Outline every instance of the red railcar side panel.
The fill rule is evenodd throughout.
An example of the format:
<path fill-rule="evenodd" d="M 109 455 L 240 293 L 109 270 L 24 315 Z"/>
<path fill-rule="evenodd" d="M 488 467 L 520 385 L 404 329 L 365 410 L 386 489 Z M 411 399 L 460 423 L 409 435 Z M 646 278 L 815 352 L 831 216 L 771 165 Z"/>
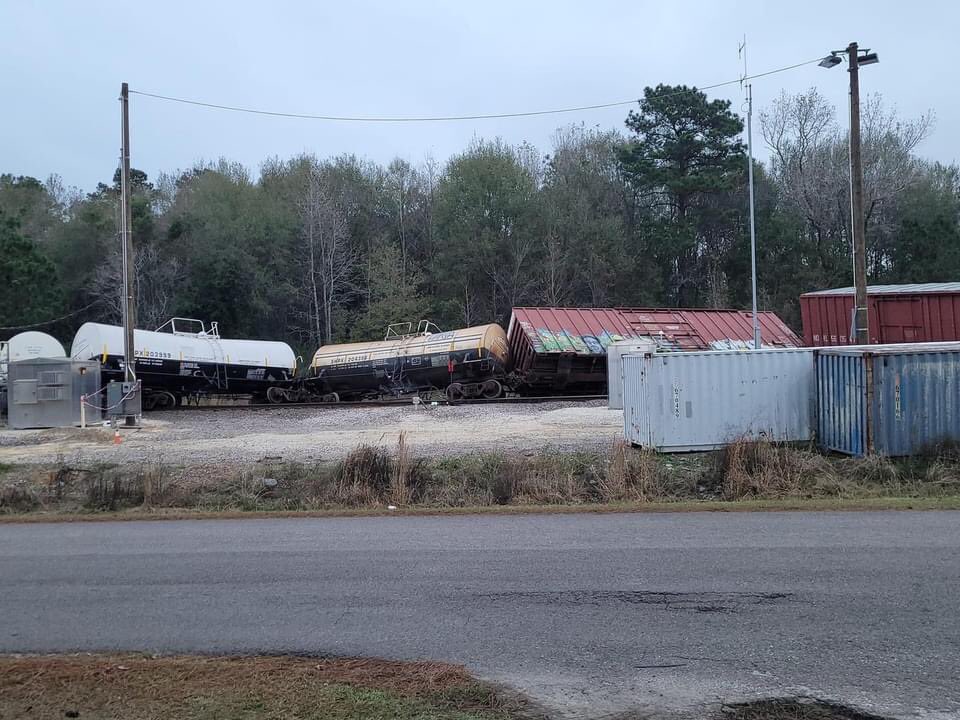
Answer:
<path fill-rule="evenodd" d="M 868 295 L 868 305 L 870 328 L 870 343 L 875 344 L 890 344 L 912 342 L 960 341 L 960 292 L 929 293 L 885 292 Z M 856 343 L 850 335 L 854 299 L 853 294 L 824 294 L 813 293 L 800 296 L 800 303 L 805 343 L 809 346 L 851 345 Z"/>

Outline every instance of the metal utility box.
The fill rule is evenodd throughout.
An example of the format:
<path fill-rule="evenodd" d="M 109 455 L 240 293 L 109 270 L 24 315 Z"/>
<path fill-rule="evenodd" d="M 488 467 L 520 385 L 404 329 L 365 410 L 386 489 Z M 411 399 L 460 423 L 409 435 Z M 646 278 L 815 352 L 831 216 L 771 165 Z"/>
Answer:
<path fill-rule="evenodd" d="M 100 364 L 95 361 L 77 361 L 64 358 L 37 358 L 10 363 L 8 369 L 8 426 L 13 429 L 64 427 L 81 424 L 81 397 L 88 396 L 95 399 L 100 388 Z M 88 402 L 86 409 L 86 419 L 88 423 L 99 421 L 102 417 L 98 402 Z"/>
<path fill-rule="evenodd" d="M 142 413 L 142 397 L 140 381 L 130 382 L 110 381 L 107 386 L 107 396 L 106 411 L 108 418 L 125 417 L 139 417 Z"/>
<path fill-rule="evenodd" d="M 644 339 L 632 339 L 612 342 L 607 348 L 608 367 L 607 371 L 608 387 L 608 408 L 622 410 L 624 406 L 623 399 L 623 379 L 622 356 L 629 354 L 639 354 L 655 352 L 657 348 L 655 341 Z"/>
<path fill-rule="evenodd" d="M 960 443 L 960 342 L 826 348 L 817 351 L 816 364 L 818 404 L 817 435 L 821 448 L 856 456 L 874 453 L 886 456 L 904 456 L 914 454 L 941 443 Z"/>
<path fill-rule="evenodd" d="M 624 434 L 631 444 L 666 452 L 684 452 L 717 449 L 739 439 L 765 439 L 777 442 L 810 441 L 813 435 L 815 382 L 813 351 L 808 349 L 739 350 L 635 355 L 626 355 L 622 358 L 624 385 Z"/>

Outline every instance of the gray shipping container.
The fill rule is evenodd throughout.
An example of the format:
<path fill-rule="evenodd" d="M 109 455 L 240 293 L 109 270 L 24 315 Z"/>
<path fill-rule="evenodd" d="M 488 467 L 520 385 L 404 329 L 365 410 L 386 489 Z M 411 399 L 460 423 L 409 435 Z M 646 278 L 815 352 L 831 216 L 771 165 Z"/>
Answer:
<path fill-rule="evenodd" d="M 632 444 L 665 452 L 699 451 L 720 448 L 738 439 L 767 439 L 773 441 L 811 441 L 813 436 L 815 384 L 813 349 L 762 349 L 758 350 L 712 351 L 660 354 L 627 355 L 623 357 L 625 439 Z"/>
<path fill-rule="evenodd" d="M 623 409 L 623 374 L 622 357 L 628 354 L 653 352 L 658 348 L 654 340 L 632 338 L 613 342 L 607 348 L 608 409 Z"/>
<path fill-rule="evenodd" d="M 862 346 L 818 349 L 816 359 L 818 413 L 817 424 L 818 442 L 822 448 L 857 456 L 873 453 L 889 456 L 907 456 L 943 442 L 960 442 L 960 342 Z"/>
<path fill-rule="evenodd" d="M 36 358 L 10 363 L 8 371 L 8 426 L 13 429 L 57 427 L 66 427 L 79 424 L 81 417 L 81 396 L 95 396 L 100 389 L 100 364 L 96 361 L 79 361 L 62 358 Z M 102 420 L 98 402 L 96 407 L 86 407 L 86 422 L 93 423 Z"/>

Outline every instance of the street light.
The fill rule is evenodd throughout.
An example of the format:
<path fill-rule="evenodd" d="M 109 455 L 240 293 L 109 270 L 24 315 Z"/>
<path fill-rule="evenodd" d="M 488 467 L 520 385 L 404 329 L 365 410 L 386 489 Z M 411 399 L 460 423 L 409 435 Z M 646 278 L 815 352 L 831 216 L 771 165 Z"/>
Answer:
<path fill-rule="evenodd" d="M 860 51 L 857 43 L 853 42 L 844 50 L 833 51 L 818 64 L 828 69 L 840 64 L 841 60 L 838 56 L 842 53 L 847 54 L 850 77 L 850 129 L 849 142 L 853 254 L 855 297 L 855 305 L 851 336 L 855 336 L 857 344 L 869 344 L 870 340 L 867 295 L 865 224 L 863 201 L 863 177 L 861 155 L 859 79 L 859 66 L 878 63 L 878 54 L 866 50 Z"/>

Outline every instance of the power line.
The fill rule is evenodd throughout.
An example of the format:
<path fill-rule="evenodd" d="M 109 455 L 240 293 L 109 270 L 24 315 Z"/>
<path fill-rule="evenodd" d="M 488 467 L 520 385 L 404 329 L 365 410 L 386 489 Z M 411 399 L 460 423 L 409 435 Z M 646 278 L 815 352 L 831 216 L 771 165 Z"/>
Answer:
<path fill-rule="evenodd" d="M 386 123 L 437 122 L 516 118 L 571 113 L 632 105 L 640 100 L 634 99 L 597 104 L 533 111 L 451 116 L 347 116 L 308 114 L 264 110 L 219 104 L 130 89 L 128 93 L 161 100 L 220 110 L 268 116 L 312 120 L 350 122 Z M 822 58 L 818 58 L 745 77 L 661 96 L 666 97 L 738 84 L 745 81 L 791 70 L 807 65 L 819 62 Z"/>
<path fill-rule="evenodd" d="M 270 111 L 211 103 L 180 98 L 140 91 L 130 90 L 130 94 L 134 94 L 169 101 L 215 109 L 245 113 L 290 118 L 329 121 L 387 123 L 459 121 L 522 117 L 566 113 L 631 105 L 637 102 L 636 99 L 568 108 L 524 112 L 454 116 L 396 117 L 344 116 L 333 116 Z"/>
<path fill-rule="evenodd" d="M 99 298 L 84 307 L 60 317 L 45 321 L 31 324 L 16 326 L 10 326 L 4 327 L 0 326 L 0 331 L 10 331 L 23 330 L 50 325 L 70 318 L 80 314 L 100 303 L 104 301 L 104 298 Z"/>

